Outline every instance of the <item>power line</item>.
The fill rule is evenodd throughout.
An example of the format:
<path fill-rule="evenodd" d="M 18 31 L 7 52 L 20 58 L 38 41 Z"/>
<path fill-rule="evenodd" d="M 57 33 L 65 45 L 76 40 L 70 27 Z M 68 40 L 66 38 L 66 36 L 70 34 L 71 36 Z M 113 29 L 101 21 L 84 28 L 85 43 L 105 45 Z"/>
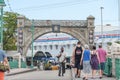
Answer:
<path fill-rule="evenodd" d="M 12 13 L 13 11 L 10 4 L 9 0 L 7 0 L 7 3 L 9 8 Z"/>
<path fill-rule="evenodd" d="M 48 4 L 37 6 L 28 7 L 24 8 L 14 9 L 17 10 L 21 10 L 19 11 L 24 10 L 28 10 L 39 9 L 43 8 L 47 9 L 54 8 L 62 7 L 71 6 L 79 4 L 85 4 L 96 1 L 98 0 L 88 0 L 85 2 L 79 1 L 81 0 L 75 0 L 77 1 L 74 0 L 72 1 L 67 2 L 69 1 L 65 2 L 58 3 Z"/>

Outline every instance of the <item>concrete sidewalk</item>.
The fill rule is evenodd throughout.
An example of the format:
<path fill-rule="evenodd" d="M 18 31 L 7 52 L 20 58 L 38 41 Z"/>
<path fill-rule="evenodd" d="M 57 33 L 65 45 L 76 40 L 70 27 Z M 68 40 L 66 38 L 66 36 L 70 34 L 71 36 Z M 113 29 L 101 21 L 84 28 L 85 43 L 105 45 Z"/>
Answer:
<path fill-rule="evenodd" d="M 104 75 L 102 79 L 99 79 L 99 76 L 97 71 L 95 78 L 96 79 L 92 79 L 92 73 L 89 74 L 88 77 L 89 75 L 88 80 L 116 80 L 116 78 L 114 77 L 108 77 Z M 71 70 L 72 74 L 72 80 L 83 80 L 84 74 L 82 70 L 81 72 L 81 77 L 79 78 L 75 78 L 75 75 L 73 67 Z"/>
<path fill-rule="evenodd" d="M 20 68 L 12 69 L 11 68 L 10 73 L 5 72 L 5 76 L 9 76 L 19 74 L 29 72 L 37 70 L 37 68 L 33 67 L 35 68 Z"/>

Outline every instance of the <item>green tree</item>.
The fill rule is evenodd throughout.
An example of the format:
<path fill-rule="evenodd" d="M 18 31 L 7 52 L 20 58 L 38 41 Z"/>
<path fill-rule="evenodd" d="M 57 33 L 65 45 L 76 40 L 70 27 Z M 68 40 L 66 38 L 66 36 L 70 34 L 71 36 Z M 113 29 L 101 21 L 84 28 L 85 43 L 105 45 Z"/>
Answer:
<path fill-rule="evenodd" d="M 112 42 L 107 42 L 107 45 L 111 46 L 112 44 Z"/>
<path fill-rule="evenodd" d="M 114 41 L 119 44 L 120 44 L 120 41 Z"/>
<path fill-rule="evenodd" d="M 16 50 L 17 49 L 16 44 L 17 38 L 15 37 L 17 26 L 17 15 L 19 15 L 19 14 L 11 12 L 5 12 L 3 17 L 4 25 L 3 23 L 4 28 L 3 35 L 3 49 L 6 50 Z"/>

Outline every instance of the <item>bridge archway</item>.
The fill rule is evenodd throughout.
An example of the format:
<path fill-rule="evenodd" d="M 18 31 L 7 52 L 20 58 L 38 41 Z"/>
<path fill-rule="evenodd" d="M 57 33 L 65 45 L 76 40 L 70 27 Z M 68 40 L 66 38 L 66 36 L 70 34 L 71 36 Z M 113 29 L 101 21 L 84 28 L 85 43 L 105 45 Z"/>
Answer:
<path fill-rule="evenodd" d="M 32 37 L 33 35 L 33 40 L 37 39 L 38 37 L 48 33 L 54 32 L 56 33 L 60 33 L 60 32 L 68 34 L 81 41 L 82 45 L 86 44 L 90 45 L 90 46 L 94 44 L 93 35 L 94 37 L 94 20 L 95 18 L 91 15 L 87 17 L 87 20 L 32 20 L 32 21 L 25 18 L 26 17 L 20 16 L 19 16 L 17 21 L 18 29 L 18 50 L 22 55 L 26 56 L 27 51 L 29 47 L 32 42 Z"/>

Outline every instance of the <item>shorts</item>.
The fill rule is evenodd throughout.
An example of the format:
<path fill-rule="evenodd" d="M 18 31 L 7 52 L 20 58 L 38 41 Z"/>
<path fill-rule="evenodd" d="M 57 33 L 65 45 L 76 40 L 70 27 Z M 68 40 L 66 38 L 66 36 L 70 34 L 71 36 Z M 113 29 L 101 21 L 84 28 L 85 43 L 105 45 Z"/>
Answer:
<path fill-rule="evenodd" d="M 105 62 L 101 62 L 99 66 L 100 66 L 100 70 L 104 70 L 105 68 Z"/>
<path fill-rule="evenodd" d="M 76 68 L 82 70 L 83 69 L 83 65 L 80 65 L 80 62 L 75 62 L 75 64 L 74 68 Z"/>
<path fill-rule="evenodd" d="M 4 72 L 1 72 L 0 70 L 0 80 L 4 80 Z"/>

